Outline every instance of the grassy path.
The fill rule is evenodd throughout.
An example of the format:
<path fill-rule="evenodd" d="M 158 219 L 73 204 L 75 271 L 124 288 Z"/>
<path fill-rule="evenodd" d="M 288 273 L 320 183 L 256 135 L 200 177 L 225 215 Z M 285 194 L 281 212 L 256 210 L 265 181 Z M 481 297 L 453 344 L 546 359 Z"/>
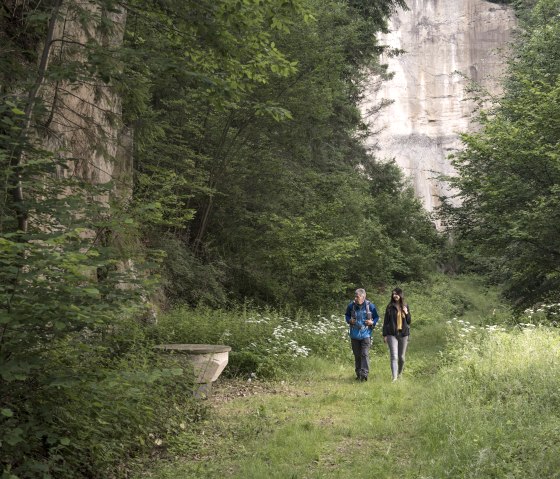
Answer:
<path fill-rule="evenodd" d="M 338 364 L 319 359 L 308 359 L 306 369 L 286 382 L 253 382 L 226 380 L 219 384 L 208 403 L 211 411 L 206 420 L 194 423 L 197 430 L 186 432 L 187 443 L 168 448 L 177 459 L 156 464 L 137 479 L 269 478 L 288 479 L 350 478 L 403 479 L 522 479 L 543 478 L 560 479 L 560 457 L 557 446 L 560 442 L 560 337 L 556 331 L 544 329 L 512 330 L 487 334 L 471 325 L 499 321 L 507 314 L 494 293 L 472 279 L 456 279 L 446 283 L 433 293 L 425 292 L 413 298 L 413 327 L 403 379 L 391 383 L 388 353 L 377 332 L 372 350 L 370 377 L 366 384 L 354 381 L 352 354 L 348 344 L 347 357 Z M 446 344 L 447 332 L 454 330 L 453 343 Z M 453 321 L 451 317 L 463 312 L 461 320 Z M 437 301 L 446 294 L 450 300 Z"/>
<path fill-rule="evenodd" d="M 438 351 L 444 347 L 443 329 L 431 324 L 416 330 L 410 344 L 405 373 L 399 382 L 391 384 L 388 354 L 379 336 L 373 349 L 370 379 L 364 384 L 354 380 L 350 352 L 347 363 L 335 365 L 312 359 L 304 374 L 288 383 L 262 385 L 227 381 L 218 386 L 210 402 L 214 410 L 211 420 L 201 424 L 195 454 L 151 473 L 148 477 L 167 478 L 321 478 L 374 477 L 378 478 L 419 477 L 421 466 L 415 459 L 421 433 L 415 413 L 416 407 L 425 397 L 437 368 Z"/>

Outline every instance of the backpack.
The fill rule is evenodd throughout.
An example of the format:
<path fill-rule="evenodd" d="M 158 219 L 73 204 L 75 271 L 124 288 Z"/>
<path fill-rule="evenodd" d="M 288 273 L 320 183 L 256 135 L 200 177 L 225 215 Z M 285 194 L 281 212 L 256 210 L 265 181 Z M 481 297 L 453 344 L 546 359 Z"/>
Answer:
<path fill-rule="evenodd" d="M 366 320 L 371 320 L 372 318 L 372 313 L 369 307 L 369 306 L 371 303 L 367 300 L 365 300 L 366 312 Z M 353 303 L 352 307 L 351 316 L 354 319 L 356 319 L 356 303 Z"/>

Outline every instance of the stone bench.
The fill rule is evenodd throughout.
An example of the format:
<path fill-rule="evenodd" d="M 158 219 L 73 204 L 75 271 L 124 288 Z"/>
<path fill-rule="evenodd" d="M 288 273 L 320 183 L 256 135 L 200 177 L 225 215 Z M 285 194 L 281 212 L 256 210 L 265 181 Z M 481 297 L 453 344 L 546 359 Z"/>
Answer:
<path fill-rule="evenodd" d="M 193 367 L 195 378 L 195 382 L 199 385 L 195 388 L 194 395 L 197 397 L 207 397 L 210 392 L 212 383 L 218 378 L 228 363 L 228 357 L 232 347 L 225 345 L 193 344 L 163 344 L 155 346 L 155 348 L 164 351 L 185 354 L 188 358 Z"/>

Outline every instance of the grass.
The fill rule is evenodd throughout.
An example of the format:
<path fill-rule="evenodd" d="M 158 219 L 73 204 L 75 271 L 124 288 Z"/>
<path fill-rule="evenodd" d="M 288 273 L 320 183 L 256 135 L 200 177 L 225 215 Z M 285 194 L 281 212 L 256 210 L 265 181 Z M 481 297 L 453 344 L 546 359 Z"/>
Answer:
<path fill-rule="evenodd" d="M 402 411 L 415 395 L 415 388 L 407 387 L 407 381 L 388 387 L 379 387 L 388 378 L 375 373 L 368 383 L 358 384 L 350 378 L 346 366 L 320 366 L 321 376 L 313 380 L 303 379 L 278 386 L 276 394 L 269 391 L 221 404 L 212 421 L 200 426 L 208 438 L 207 446 L 200 449 L 196 459 L 177 462 L 161 469 L 152 476 L 162 478 L 195 478 L 232 477 L 247 478 L 326 477 L 369 477 L 372 472 L 381 477 L 392 477 L 387 472 L 392 470 L 393 454 L 401 442 L 410 440 L 410 435 L 400 423 L 393 421 L 394 411 Z M 411 412 L 399 416 L 403 422 Z"/>
<path fill-rule="evenodd" d="M 473 278 L 460 278 L 453 281 L 437 282 L 427 291 L 420 285 L 412 285 L 409 301 L 413 315 L 413 326 L 404 378 L 391 384 L 388 355 L 378 335 L 372 348 L 371 373 L 367 383 L 358 383 L 353 379 L 352 358 L 349 346 L 345 356 L 334 360 L 313 356 L 306 359 L 304 368 L 284 381 L 248 382 L 244 379 L 229 379 L 219 384 L 210 402 L 213 412 L 208 419 L 195 425 L 197 441 L 190 450 L 171 461 L 159 464 L 137 477 L 162 479 L 211 478 L 379 478 L 560 478 L 560 461 L 557 446 L 560 441 L 560 343 L 558 333 L 544 328 L 487 332 L 483 327 L 507 316 L 507 308 L 500 304 L 494 291 L 486 290 Z"/>

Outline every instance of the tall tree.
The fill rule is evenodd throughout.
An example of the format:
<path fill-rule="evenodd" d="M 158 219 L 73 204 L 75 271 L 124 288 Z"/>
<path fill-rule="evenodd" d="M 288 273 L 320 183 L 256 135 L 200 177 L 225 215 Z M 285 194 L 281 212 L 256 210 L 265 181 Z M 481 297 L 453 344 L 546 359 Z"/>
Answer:
<path fill-rule="evenodd" d="M 267 73 L 254 83 L 252 76 L 236 81 L 232 92 L 224 95 L 212 90 L 213 75 L 206 74 L 193 78 L 177 68 L 160 72 L 157 65 L 147 71 L 145 62 L 129 67 L 143 78 L 150 78 L 148 110 L 136 119 L 137 132 L 150 131 L 139 137 L 137 199 L 156 199 L 161 206 L 147 237 L 168 252 L 166 272 L 168 296 L 179 301 L 197 302 L 205 297 L 224 300 L 227 291 L 237 297 L 249 296 L 275 303 L 320 300 L 340 294 L 356 280 L 352 272 L 358 256 L 373 268 L 368 284 L 384 284 L 396 274 L 403 279 L 426 269 L 402 267 L 424 254 L 405 252 L 406 259 L 399 261 L 385 260 L 402 252 L 378 218 L 384 217 L 382 203 L 371 199 L 381 189 L 393 184 L 395 193 L 385 204 L 406 204 L 399 174 L 385 176 L 383 168 L 367 156 L 359 140 L 366 132 L 357 107 L 368 74 L 384 75 L 374 35 L 385 27 L 388 15 L 403 2 L 322 2 L 307 0 L 285 19 L 253 24 L 280 58 L 262 70 Z M 414 206 L 409 211 L 428 227 L 410 230 L 408 244 L 416 253 L 419 245 L 430 244 L 434 236 L 429 220 Z M 144 43 L 135 46 L 134 36 L 151 24 L 129 17 L 131 49 L 143 47 Z M 153 43 L 167 52 L 174 50 L 167 39 L 156 32 Z M 181 36 L 177 55 L 183 55 L 184 45 L 197 51 L 198 43 L 188 44 Z M 250 18 L 260 11 L 253 6 L 244 15 Z M 187 29 L 191 15 L 176 23 Z M 378 177 L 387 185 L 375 185 Z M 364 164 L 368 164 L 368 174 L 363 174 Z"/>
<path fill-rule="evenodd" d="M 560 59 L 557 52 L 560 48 L 560 25 L 557 19 L 560 12 L 560 2 L 556 0 L 540 0 L 532 7 L 523 11 L 523 31 L 514 50 L 506 83 L 505 95 L 495 103 L 494 107 L 483 112 L 480 117 L 482 129 L 479 133 L 463 136 L 465 150 L 452 162 L 460 175 L 450 181 L 460 191 L 461 207 L 447 206 L 448 220 L 455 234 L 475 244 L 477 254 L 490 258 L 491 270 L 506 287 L 506 293 L 520 308 L 548 299 L 557 298 L 560 291 L 560 160 L 558 149 L 560 138 Z"/>

